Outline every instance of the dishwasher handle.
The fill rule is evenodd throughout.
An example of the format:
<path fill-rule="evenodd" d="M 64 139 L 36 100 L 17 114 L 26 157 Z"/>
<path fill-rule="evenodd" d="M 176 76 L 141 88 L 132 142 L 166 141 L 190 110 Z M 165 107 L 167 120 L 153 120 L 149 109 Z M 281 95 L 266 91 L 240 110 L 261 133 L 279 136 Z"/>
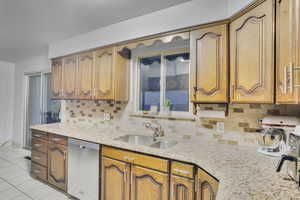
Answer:
<path fill-rule="evenodd" d="M 86 146 L 82 145 L 80 145 L 79 148 L 83 150 L 86 149 Z"/>

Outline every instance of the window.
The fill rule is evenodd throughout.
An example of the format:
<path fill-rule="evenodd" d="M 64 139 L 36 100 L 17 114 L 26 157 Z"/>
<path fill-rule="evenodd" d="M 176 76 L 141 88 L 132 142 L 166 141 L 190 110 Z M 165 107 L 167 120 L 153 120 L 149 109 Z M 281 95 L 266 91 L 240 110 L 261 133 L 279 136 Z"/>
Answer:
<path fill-rule="evenodd" d="M 150 111 L 156 110 L 161 114 L 171 111 L 173 113 L 190 113 L 189 92 L 189 53 L 188 49 L 183 49 L 181 50 L 173 50 L 162 52 L 149 56 L 139 56 L 137 59 L 138 77 L 137 81 L 138 87 L 137 96 L 139 105 L 138 106 L 138 111 Z"/>

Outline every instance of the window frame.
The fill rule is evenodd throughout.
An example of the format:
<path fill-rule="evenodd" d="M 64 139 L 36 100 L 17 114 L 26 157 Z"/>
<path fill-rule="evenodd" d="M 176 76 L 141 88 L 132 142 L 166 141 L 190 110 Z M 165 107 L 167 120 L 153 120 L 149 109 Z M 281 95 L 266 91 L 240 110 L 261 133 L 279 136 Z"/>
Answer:
<path fill-rule="evenodd" d="M 135 71 L 134 75 L 136 83 L 132 85 L 134 85 L 134 113 L 138 115 L 139 115 L 143 114 L 141 109 L 140 111 L 141 86 L 140 81 L 141 81 L 141 77 L 140 76 L 141 70 L 140 68 L 141 64 L 140 59 L 155 56 L 160 56 L 161 60 L 160 79 L 160 110 L 156 116 L 166 116 L 167 113 L 164 112 L 163 106 L 165 102 L 166 98 L 166 64 L 166 59 L 163 57 L 170 55 L 184 53 L 189 53 L 190 55 L 190 49 L 188 48 L 178 48 L 180 49 L 171 50 L 159 51 L 148 53 L 142 54 L 134 57 L 134 66 Z M 189 111 L 170 111 L 170 115 L 173 117 L 192 117 L 193 115 L 193 105 L 190 100 L 190 80 L 191 76 L 190 72 L 191 68 L 191 62 L 189 62 L 188 71 L 189 78 L 188 80 L 189 90 L 188 88 L 189 104 Z"/>

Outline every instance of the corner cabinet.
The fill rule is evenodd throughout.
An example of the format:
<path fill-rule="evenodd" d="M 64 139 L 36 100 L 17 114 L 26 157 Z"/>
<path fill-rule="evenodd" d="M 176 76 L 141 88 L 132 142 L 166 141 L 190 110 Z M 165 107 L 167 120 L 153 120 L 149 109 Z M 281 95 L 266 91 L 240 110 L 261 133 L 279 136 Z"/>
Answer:
<path fill-rule="evenodd" d="M 231 87 L 231 102 L 236 103 L 273 103 L 274 99 L 274 74 L 275 70 L 274 61 L 274 27 L 275 5 L 273 0 L 266 0 L 255 8 L 234 20 L 230 25 L 230 55 Z"/>
<path fill-rule="evenodd" d="M 217 193 L 218 189 L 218 181 L 209 175 L 201 169 L 198 169 L 198 171 L 196 177 L 196 200 L 216 200 Z"/>
<path fill-rule="evenodd" d="M 191 89 L 190 93 L 192 102 L 203 102 L 224 103 L 228 102 L 228 33 L 228 27 L 227 23 L 222 25 L 196 30 L 191 32 L 191 74 Z"/>
<path fill-rule="evenodd" d="M 281 104 L 295 104 L 299 103 L 300 73 L 300 0 L 276 0 L 277 6 L 277 11 L 276 18 L 277 28 L 276 32 L 277 52 L 276 58 L 277 68 L 276 93 L 276 103 Z"/>

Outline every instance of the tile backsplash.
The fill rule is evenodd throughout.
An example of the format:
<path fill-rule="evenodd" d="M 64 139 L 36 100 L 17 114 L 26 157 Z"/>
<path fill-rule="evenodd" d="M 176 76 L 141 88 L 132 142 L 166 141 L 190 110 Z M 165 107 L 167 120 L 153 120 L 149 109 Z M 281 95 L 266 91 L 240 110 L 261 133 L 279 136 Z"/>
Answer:
<path fill-rule="evenodd" d="M 92 101 L 66 100 L 62 107 L 62 122 L 70 123 L 79 126 L 91 126 L 99 128 L 108 128 L 112 130 L 120 130 L 138 133 L 140 132 L 151 131 L 144 128 L 143 123 L 147 121 L 158 121 L 164 128 L 166 135 L 180 137 L 183 139 L 191 139 L 194 137 L 204 136 L 210 139 L 216 140 L 220 143 L 226 143 L 232 145 L 241 145 L 250 146 L 257 145 L 260 140 L 260 134 L 257 132 L 260 128 L 260 120 L 267 115 L 291 115 L 300 116 L 300 106 L 296 105 L 282 105 L 260 104 L 229 104 L 228 115 L 225 119 L 215 118 L 198 118 L 194 121 L 189 120 L 151 119 L 131 115 L 132 105 L 124 102 L 102 101 Z M 199 113 L 202 110 L 211 110 L 222 111 L 226 110 L 226 106 L 219 104 L 204 104 L 197 107 Z M 218 122 L 224 122 L 225 129 L 225 133 L 218 134 L 216 130 Z M 105 113 L 110 113 L 111 120 L 106 121 L 104 117 Z"/>

